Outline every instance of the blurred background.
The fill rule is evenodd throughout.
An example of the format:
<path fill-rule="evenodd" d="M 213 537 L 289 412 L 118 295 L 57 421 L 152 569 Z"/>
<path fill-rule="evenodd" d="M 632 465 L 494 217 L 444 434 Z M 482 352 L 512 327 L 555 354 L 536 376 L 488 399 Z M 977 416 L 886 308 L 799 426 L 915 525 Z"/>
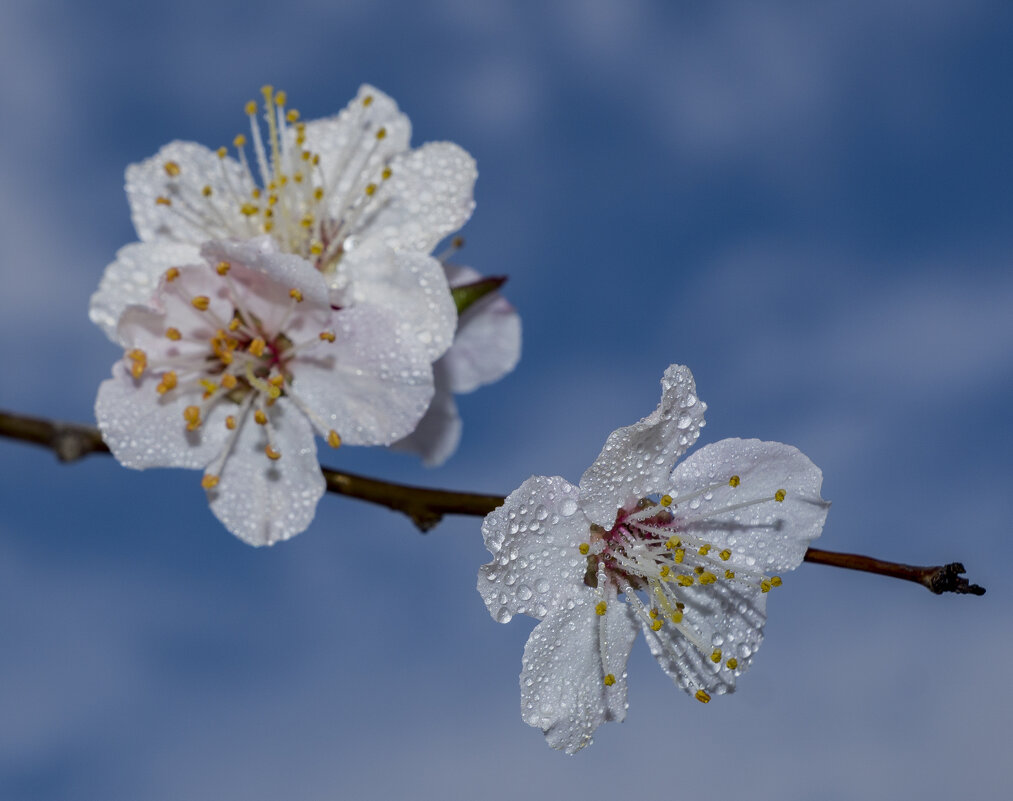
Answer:
<path fill-rule="evenodd" d="M 411 483 L 506 494 L 533 472 L 578 480 L 610 432 L 653 411 L 666 365 L 688 363 L 710 412 L 700 443 L 738 435 L 795 443 L 822 468 L 832 509 L 820 546 L 925 565 L 962 560 L 986 597 L 935 597 L 913 584 L 805 564 L 770 601 L 766 643 L 736 695 L 702 706 L 673 687 L 639 642 L 631 659 L 628 721 L 600 728 L 594 745 L 572 759 L 552 751 L 519 717 L 518 672 L 531 620 L 494 624 L 475 590 L 476 569 L 488 559 L 476 519 L 450 519 L 424 537 L 398 514 L 328 495 L 310 529 L 290 542 L 255 551 L 228 534 L 208 512 L 196 472 L 123 470 L 105 456 L 62 467 L 48 451 L 0 440 L 0 797 L 7 799 L 247 799 L 600 797 L 720 792 L 764 800 L 1000 797 L 1009 784 L 1013 594 L 1009 588 L 1013 411 L 1013 158 L 1013 7 L 1008 2 L 869 0 L 816 3 L 675 3 L 592 0 L 547 3 L 200 0 L 66 3 L 6 0 L 0 36 L 0 408 L 90 423 L 95 390 L 120 354 L 87 319 L 88 298 L 117 248 L 133 240 L 122 170 L 175 138 L 220 146 L 247 126 L 242 105 L 270 81 L 309 119 L 338 112 L 365 81 L 390 93 L 413 120 L 413 143 L 450 138 L 474 154 L 481 171 L 461 262 L 510 278 L 504 292 L 523 314 L 525 349 L 519 368 L 502 382 L 460 399 L 465 439 L 446 466 L 429 472 L 408 455 L 348 448 L 324 456 L 330 465 Z"/>

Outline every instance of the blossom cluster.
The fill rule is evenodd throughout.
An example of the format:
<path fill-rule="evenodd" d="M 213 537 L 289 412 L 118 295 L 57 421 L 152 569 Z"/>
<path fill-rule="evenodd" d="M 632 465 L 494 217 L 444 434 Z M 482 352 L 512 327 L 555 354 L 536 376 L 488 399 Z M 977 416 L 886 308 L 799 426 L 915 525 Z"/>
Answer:
<path fill-rule="evenodd" d="M 330 445 L 390 445 L 418 453 L 427 464 L 439 464 L 457 448 L 461 425 L 452 396 L 498 379 L 516 365 L 520 344 L 519 317 L 495 291 L 459 314 L 450 285 L 474 283 L 481 276 L 431 255 L 437 244 L 464 224 L 472 213 L 476 163 L 460 146 L 443 141 L 410 148 L 410 123 L 390 97 L 367 86 L 335 117 L 303 122 L 283 92 L 264 86 L 262 103 L 247 103 L 251 132 L 234 138 L 235 155 L 189 142 L 174 141 L 126 172 L 126 189 L 138 241 L 121 248 L 92 298 L 90 317 L 125 353 L 97 394 L 96 417 L 104 438 L 118 461 L 131 468 L 166 466 L 200 469 L 212 511 L 233 534 L 256 546 L 288 538 L 308 527 L 326 484 L 317 463 L 315 436 Z"/>

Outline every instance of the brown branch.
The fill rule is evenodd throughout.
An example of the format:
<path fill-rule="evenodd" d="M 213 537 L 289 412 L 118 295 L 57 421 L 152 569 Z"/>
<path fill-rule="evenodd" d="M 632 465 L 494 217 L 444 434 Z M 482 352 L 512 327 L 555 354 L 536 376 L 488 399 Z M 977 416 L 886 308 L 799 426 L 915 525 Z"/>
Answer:
<path fill-rule="evenodd" d="M 406 514 L 421 531 L 425 532 L 437 525 L 446 514 L 485 516 L 503 503 L 504 496 L 447 491 L 399 484 L 322 467 L 328 491 L 383 506 Z M 961 563 L 924 567 L 889 562 L 861 555 L 841 553 L 809 548 L 804 561 L 883 575 L 919 583 L 935 594 L 950 593 L 984 595 L 985 589 L 969 582 L 961 575 L 965 570 Z M 0 436 L 35 444 L 52 450 L 61 462 L 72 462 L 92 453 L 110 453 L 95 427 L 0 412 Z"/>

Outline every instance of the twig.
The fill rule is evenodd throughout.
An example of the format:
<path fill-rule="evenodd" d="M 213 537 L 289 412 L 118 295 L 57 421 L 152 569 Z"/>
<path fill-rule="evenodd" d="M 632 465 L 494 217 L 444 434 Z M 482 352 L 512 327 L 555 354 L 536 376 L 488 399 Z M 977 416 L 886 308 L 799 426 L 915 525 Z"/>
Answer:
<path fill-rule="evenodd" d="M 449 491 L 398 484 L 322 467 L 328 491 L 383 506 L 406 514 L 422 532 L 429 531 L 448 514 L 484 516 L 503 503 L 503 496 Z M 937 594 L 947 593 L 984 595 L 985 589 L 961 576 L 966 571 L 961 563 L 924 567 L 894 563 L 865 556 L 808 548 L 804 561 L 889 576 L 918 583 Z M 73 462 L 91 453 L 110 453 L 97 429 L 90 426 L 55 421 L 0 411 L 0 436 L 35 444 L 52 450 L 61 462 Z"/>

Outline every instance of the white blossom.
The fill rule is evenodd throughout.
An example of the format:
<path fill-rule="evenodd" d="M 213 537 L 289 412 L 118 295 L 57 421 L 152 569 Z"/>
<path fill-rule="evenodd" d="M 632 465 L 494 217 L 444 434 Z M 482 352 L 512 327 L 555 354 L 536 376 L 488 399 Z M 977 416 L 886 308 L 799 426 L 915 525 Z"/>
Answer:
<path fill-rule="evenodd" d="M 693 377 L 686 367 L 673 365 L 664 373 L 660 406 L 646 419 L 611 433 L 601 453 L 575 487 L 560 477 L 530 477 L 484 520 L 483 537 L 494 559 L 479 570 L 478 588 L 493 618 L 504 623 L 520 612 L 539 620 L 525 647 L 520 678 L 522 717 L 528 724 L 542 729 L 550 746 L 573 753 L 587 745 L 601 722 L 624 719 L 627 706 L 626 662 L 639 629 L 662 669 L 684 690 L 706 704 L 714 694 L 731 692 L 761 643 L 767 593 L 782 584 L 780 574 L 799 565 L 811 540 L 820 534 L 829 505 L 820 496 L 822 473 L 801 451 L 780 443 L 728 438 L 698 450 L 672 470 L 673 463 L 697 440 L 706 407 L 697 397 Z"/>
<path fill-rule="evenodd" d="M 460 315 L 451 348 L 433 365 L 435 389 L 433 401 L 414 432 L 394 445 L 395 449 L 418 453 L 426 466 L 439 466 L 453 454 L 460 442 L 462 423 L 453 395 L 470 393 L 482 386 L 495 382 L 514 369 L 520 357 L 521 343 L 521 326 L 520 317 L 513 306 L 497 291 L 492 291 L 465 309 Z M 477 271 L 465 266 L 443 263 L 451 288 L 473 284 L 484 279 Z"/>
<path fill-rule="evenodd" d="M 410 123 L 391 98 L 371 86 L 363 86 L 354 100 L 335 117 L 302 122 L 298 111 L 288 107 L 285 93 L 264 86 L 262 109 L 251 100 L 247 105 L 251 133 L 234 138 L 235 159 L 224 146 L 215 151 L 194 142 L 172 141 L 155 156 L 126 169 L 126 191 L 139 241 L 120 249 L 91 301 L 90 318 L 116 341 L 118 319 L 128 304 L 146 304 L 166 267 L 196 262 L 201 244 L 210 240 L 246 240 L 265 233 L 273 238 L 281 251 L 303 257 L 321 272 L 330 288 L 332 304 L 345 308 L 362 302 L 389 309 L 404 338 L 415 337 L 434 361 L 445 352 L 453 337 L 457 314 L 440 264 L 429 253 L 438 242 L 466 222 L 473 208 L 472 190 L 477 174 L 473 158 L 452 142 L 435 142 L 410 150 Z M 261 111 L 265 130 L 257 119 Z"/>
<path fill-rule="evenodd" d="M 302 257 L 279 253 L 273 239 L 262 237 L 243 242 L 209 242 L 194 263 L 165 267 L 149 305 L 124 304 L 115 336 L 127 351 L 99 390 L 95 414 L 104 439 L 120 463 L 133 468 L 167 466 L 200 469 L 212 511 L 235 535 L 254 545 L 273 544 L 307 528 L 326 486 L 316 458 L 315 432 L 335 448 L 341 444 L 386 445 L 413 430 L 434 393 L 429 355 L 415 340 L 405 341 L 389 312 L 368 303 L 333 310 L 324 277 Z"/>

